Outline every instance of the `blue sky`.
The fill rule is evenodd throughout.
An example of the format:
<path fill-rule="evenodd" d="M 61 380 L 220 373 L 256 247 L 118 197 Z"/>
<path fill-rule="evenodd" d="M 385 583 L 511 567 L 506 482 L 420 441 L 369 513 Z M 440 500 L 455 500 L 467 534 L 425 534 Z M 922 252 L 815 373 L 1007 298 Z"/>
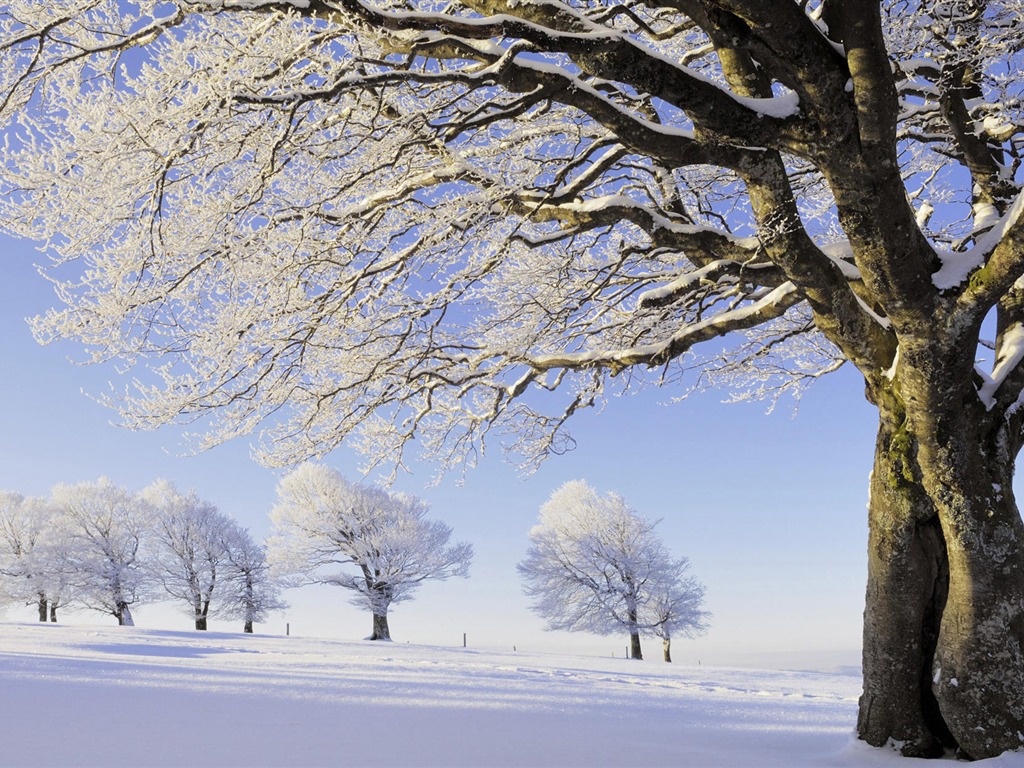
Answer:
<path fill-rule="evenodd" d="M 603 413 L 586 413 L 571 427 L 579 447 L 523 479 L 497 455 L 488 455 L 460 486 L 454 477 L 428 488 L 433 467 L 413 465 L 414 474 L 400 477 L 396 487 L 427 499 L 435 516 L 454 526 L 456 539 L 472 541 L 477 553 L 470 580 L 427 585 L 415 601 L 395 607 L 391 623 L 396 641 L 460 645 L 464 631 L 472 645 L 621 656 L 627 638 L 544 632 L 542 622 L 529 612 L 515 571 L 541 503 L 564 481 L 583 478 L 601 491 L 616 490 L 641 514 L 662 520 L 658 530 L 674 554 L 690 557 L 694 574 L 705 583 L 712 624 L 706 637 L 676 642 L 672 653 L 678 662 L 748 663 L 757 653 L 855 651 L 859 648 L 866 564 L 866 502 L 876 420 L 855 370 L 848 367 L 811 388 L 795 416 L 785 404 L 767 416 L 763 404 L 723 405 L 724 393 L 704 393 L 672 406 L 661 405 L 678 392 L 666 390 L 613 399 Z M 111 368 L 74 365 L 67 358 L 82 355 L 75 346 L 37 346 L 24 320 L 54 304 L 53 291 L 32 265 L 44 258 L 29 244 L 0 237 L 5 276 L 0 284 L 0 355 L 5 362 L 0 382 L 0 488 L 44 496 L 54 484 L 108 477 L 135 490 L 162 476 L 209 499 L 261 537 L 267 534 L 277 475 L 250 460 L 248 444 L 239 441 L 196 456 L 181 456 L 183 445 L 175 432 L 133 433 L 113 425 L 117 415 L 81 393 L 101 393 L 118 374 Z M 257 631 L 300 634 L 357 639 L 369 634 L 370 617 L 348 604 L 340 589 L 323 587 L 288 592 L 291 607 Z M 139 608 L 135 619 L 140 626 L 188 629 L 188 619 L 168 605 Z M 327 462 L 354 478 L 360 457 L 342 448 Z M 9 608 L 7 620 L 32 620 L 30 608 Z M 68 615 L 69 621 L 112 622 L 98 614 Z M 659 656 L 654 639 L 644 644 L 650 659 Z M 231 624 L 214 621 L 211 628 L 235 631 Z"/>

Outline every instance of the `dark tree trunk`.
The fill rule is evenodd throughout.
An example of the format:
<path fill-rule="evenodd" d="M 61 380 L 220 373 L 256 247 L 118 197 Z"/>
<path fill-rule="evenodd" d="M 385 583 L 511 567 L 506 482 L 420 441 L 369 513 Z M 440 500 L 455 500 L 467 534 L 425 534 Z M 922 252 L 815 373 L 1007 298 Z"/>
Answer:
<path fill-rule="evenodd" d="M 244 627 L 243 632 L 249 634 L 253 633 L 253 622 L 250 620 L 246 620 L 244 623 Z"/>
<path fill-rule="evenodd" d="M 672 662 L 671 655 L 671 639 L 666 637 L 667 638 L 663 638 L 663 657 L 664 661 L 670 663 Z"/>
<path fill-rule="evenodd" d="M 47 622 L 47 600 L 45 594 L 40 593 L 38 596 L 38 614 L 40 622 Z"/>
<path fill-rule="evenodd" d="M 209 606 L 208 600 L 205 604 L 199 596 L 194 596 L 194 615 L 195 629 L 198 631 L 207 631 L 207 618 Z"/>
<path fill-rule="evenodd" d="M 373 631 L 370 640 L 377 640 L 390 641 L 391 639 L 387 616 L 383 615 L 373 614 Z"/>
<path fill-rule="evenodd" d="M 57 612 L 58 604 L 55 600 L 50 602 L 49 610 L 50 622 L 57 623 Z"/>
<path fill-rule="evenodd" d="M 627 615 L 628 625 L 630 629 L 630 658 L 637 660 L 643 660 L 638 624 L 638 613 L 634 603 L 627 608 Z"/>
<path fill-rule="evenodd" d="M 905 755 L 932 756 L 955 744 L 964 758 L 981 759 L 1022 747 L 1024 728 L 1024 527 L 1011 492 L 1012 463 L 999 420 L 989 420 L 972 395 L 957 402 L 946 391 L 919 386 L 909 392 L 907 414 L 881 403 L 882 421 L 878 437 L 869 508 L 869 568 L 864 627 L 864 692 L 860 701 L 859 736 L 875 746 L 897 741 Z"/>
<path fill-rule="evenodd" d="M 134 626 L 134 623 L 130 608 L 127 603 L 118 603 L 114 614 L 118 621 L 119 626 Z"/>
<path fill-rule="evenodd" d="M 863 693 L 860 700 L 858 731 L 863 740 L 880 747 L 891 739 L 901 744 L 905 756 L 932 757 L 941 755 L 950 736 L 941 717 L 931 687 L 932 665 L 948 583 L 948 569 L 944 541 L 933 506 L 914 476 L 915 458 L 905 455 L 907 444 L 894 420 L 884 418 L 877 436 L 875 461 L 871 477 L 869 511 L 868 577 L 863 635 Z"/>
<path fill-rule="evenodd" d="M 637 660 L 641 660 L 643 659 L 640 641 L 640 636 L 638 631 L 635 631 L 630 634 L 630 658 Z"/>

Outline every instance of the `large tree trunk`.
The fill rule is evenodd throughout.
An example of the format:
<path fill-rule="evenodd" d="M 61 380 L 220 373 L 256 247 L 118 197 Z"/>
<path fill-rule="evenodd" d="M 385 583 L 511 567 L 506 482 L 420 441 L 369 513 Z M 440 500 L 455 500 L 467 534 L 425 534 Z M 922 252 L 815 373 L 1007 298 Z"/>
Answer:
<path fill-rule="evenodd" d="M 375 641 L 377 640 L 390 641 L 391 639 L 388 623 L 387 614 L 382 615 L 373 614 L 373 629 L 372 634 L 369 639 Z"/>
<path fill-rule="evenodd" d="M 51 601 L 49 606 L 49 610 L 50 622 L 57 623 L 57 611 L 58 605 L 57 601 Z"/>
<path fill-rule="evenodd" d="M 869 568 L 864 631 L 864 688 L 857 727 L 862 738 L 878 747 L 892 740 L 905 755 L 930 756 L 941 754 L 943 746 L 957 745 L 962 756 L 980 760 L 1022 746 L 1024 735 L 1024 528 L 1010 489 L 1012 461 L 997 435 L 987 435 L 984 414 L 972 411 L 970 401 L 939 408 L 931 393 L 918 390 L 907 400 L 913 410 L 906 415 L 883 404 L 869 504 Z"/>
<path fill-rule="evenodd" d="M 41 593 L 38 596 L 38 614 L 40 622 L 47 622 L 47 600 L 45 594 Z"/>
<path fill-rule="evenodd" d="M 253 633 L 253 622 L 250 620 L 245 620 L 243 632 L 249 634 Z"/>
<path fill-rule="evenodd" d="M 663 659 L 665 662 L 672 663 L 671 654 L 671 639 L 667 637 L 663 638 Z"/>
<path fill-rule="evenodd" d="M 948 569 L 944 541 L 934 507 L 914 475 L 914 463 L 902 426 L 883 416 L 876 443 L 876 455 L 870 482 L 868 570 L 863 636 L 863 689 L 857 726 L 861 738 L 878 747 L 892 739 L 906 756 L 925 757 L 942 755 L 944 743 L 952 745 L 931 689 L 932 664 L 948 583 Z"/>

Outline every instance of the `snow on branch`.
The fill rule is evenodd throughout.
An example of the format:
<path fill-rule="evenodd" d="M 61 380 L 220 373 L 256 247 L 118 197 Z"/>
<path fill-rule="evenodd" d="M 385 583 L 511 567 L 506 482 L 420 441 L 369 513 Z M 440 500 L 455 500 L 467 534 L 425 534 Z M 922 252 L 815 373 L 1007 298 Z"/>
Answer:
<path fill-rule="evenodd" d="M 606 367 L 614 373 L 635 365 L 657 366 L 662 365 L 685 352 L 698 343 L 762 323 L 767 319 L 781 316 L 790 308 L 802 300 L 795 286 L 787 282 L 748 304 L 715 315 L 709 319 L 687 325 L 662 342 L 625 349 L 592 351 L 564 354 L 538 355 L 527 358 L 527 364 L 536 369 Z"/>

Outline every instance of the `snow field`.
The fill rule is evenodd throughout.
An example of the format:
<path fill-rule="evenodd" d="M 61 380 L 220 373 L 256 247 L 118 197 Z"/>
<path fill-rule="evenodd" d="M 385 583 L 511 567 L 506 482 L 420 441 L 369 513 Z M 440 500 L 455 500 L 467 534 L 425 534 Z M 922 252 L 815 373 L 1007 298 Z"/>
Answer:
<path fill-rule="evenodd" d="M 689 768 L 827 768 L 831 766 L 894 766 L 908 763 L 891 752 L 869 748 L 852 738 L 860 680 L 849 675 L 684 666 L 616 659 L 258 635 L 161 631 L 118 627 L 0 624 L 0 733 L 3 737 L 0 765 L 13 766 L 685 766 Z M 985 765 L 1024 766 L 1024 753 L 987 761 Z"/>

